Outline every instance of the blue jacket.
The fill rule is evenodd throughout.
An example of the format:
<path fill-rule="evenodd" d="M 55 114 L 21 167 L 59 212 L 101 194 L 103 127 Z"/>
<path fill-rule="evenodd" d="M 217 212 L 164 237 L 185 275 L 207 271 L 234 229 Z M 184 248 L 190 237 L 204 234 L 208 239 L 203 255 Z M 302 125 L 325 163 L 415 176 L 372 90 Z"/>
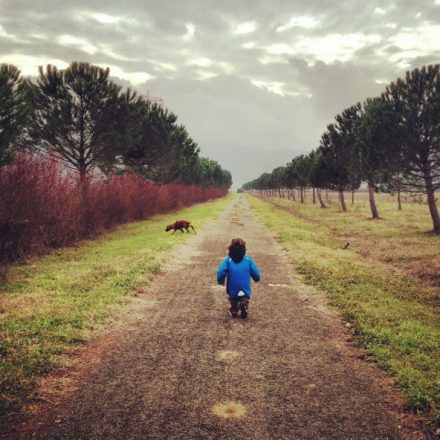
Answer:
<path fill-rule="evenodd" d="M 251 286 L 250 277 L 257 283 L 260 279 L 260 273 L 257 266 L 250 256 L 245 255 L 242 261 L 236 264 L 228 255 L 221 263 L 217 272 L 217 278 L 218 284 L 223 285 L 226 277 L 227 277 L 227 285 L 226 290 L 228 295 L 232 298 L 236 298 L 241 290 L 249 297 L 251 296 Z"/>

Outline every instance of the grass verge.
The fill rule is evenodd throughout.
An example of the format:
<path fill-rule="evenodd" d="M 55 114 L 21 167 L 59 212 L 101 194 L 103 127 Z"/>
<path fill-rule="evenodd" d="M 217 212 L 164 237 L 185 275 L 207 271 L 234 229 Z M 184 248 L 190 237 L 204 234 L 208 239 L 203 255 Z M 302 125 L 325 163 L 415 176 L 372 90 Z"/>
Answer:
<path fill-rule="evenodd" d="M 34 394 L 38 377 L 50 371 L 60 360 L 60 356 L 70 347 L 95 336 L 101 327 L 111 321 L 126 296 L 146 286 L 151 278 L 176 245 L 186 240 L 189 235 L 178 232 L 174 235 L 164 233 L 165 226 L 179 218 L 189 218 L 197 228 L 219 215 L 230 201 L 230 196 L 216 201 L 197 205 L 181 211 L 122 226 L 93 240 L 85 242 L 76 247 L 63 249 L 41 258 L 33 258 L 28 264 L 12 266 L 8 271 L 6 281 L 0 287 L 0 381 L 0 416 L 19 409 L 20 405 Z"/>
<path fill-rule="evenodd" d="M 416 203 L 409 201 L 407 195 L 401 211 L 398 210 L 394 197 L 387 194 L 375 194 L 381 220 L 371 220 L 371 215 L 367 193 L 359 193 L 355 194 L 355 205 L 348 204 L 349 211 L 345 214 L 339 211 L 336 194 L 332 193 L 331 198 L 332 202 L 327 209 L 320 209 L 318 204 L 311 203 L 310 194 L 308 202 L 303 204 L 293 202 L 285 199 L 273 198 L 271 202 L 290 211 L 295 215 L 311 222 L 318 226 L 331 230 L 332 236 L 340 239 L 341 246 L 350 243 L 350 249 L 361 255 L 393 266 L 408 277 L 417 278 L 425 284 L 434 287 L 432 297 L 424 299 L 440 307 L 440 236 L 432 233 L 432 224 L 427 205 L 423 203 Z"/>
<path fill-rule="evenodd" d="M 306 218 L 296 216 L 286 210 L 274 208 L 274 204 L 251 196 L 251 205 L 259 217 L 270 230 L 277 235 L 290 254 L 305 282 L 318 287 L 329 298 L 330 304 L 338 309 L 345 319 L 351 322 L 358 342 L 378 363 L 392 374 L 406 396 L 410 408 L 428 417 L 438 427 L 440 423 L 440 318 L 437 307 L 424 298 L 432 298 L 432 286 L 427 286 L 417 279 L 405 276 L 390 265 L 361 255 L 349 249 L 343 250 L 339 239 L 329 225 L 315 223 Z"/>

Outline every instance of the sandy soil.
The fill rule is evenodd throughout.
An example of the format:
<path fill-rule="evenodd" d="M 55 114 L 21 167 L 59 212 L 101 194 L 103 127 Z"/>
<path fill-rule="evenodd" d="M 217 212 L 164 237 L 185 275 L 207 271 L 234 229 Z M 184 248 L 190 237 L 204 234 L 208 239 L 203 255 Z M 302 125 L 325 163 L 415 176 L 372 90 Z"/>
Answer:
<path fill-rule="evenodd" d="M 257 220 L 243 197 L 232 203 L 219 220 L 212 222 L 180 248 L 175 257 L 155 279 L 152 285 L 131 302 L 123 319 L 104 337 L 78 355 L 84 360 L 77 372 L 77 384 L 66 391 L 66 398 L 40 416 L 40 420 L 29 419 L 15 438 L 50 439 L 267 439 L 414 439 L 425 438 L 414 427 L 411 417 L 402 411 L 396 391 L 392 389 L 387 378 L 374 364 L 363 359 L 362 353 L 352 345 L 350 332 L 341 320 L 299 281 L 279 244 Z M 216 285 L 215 272 L 230 239 L 238 236 L 246 239 L 249 253 L 261 268 L 262 281 L 255 286 L 247 320 L 230 318 L 224 289 Z"/>

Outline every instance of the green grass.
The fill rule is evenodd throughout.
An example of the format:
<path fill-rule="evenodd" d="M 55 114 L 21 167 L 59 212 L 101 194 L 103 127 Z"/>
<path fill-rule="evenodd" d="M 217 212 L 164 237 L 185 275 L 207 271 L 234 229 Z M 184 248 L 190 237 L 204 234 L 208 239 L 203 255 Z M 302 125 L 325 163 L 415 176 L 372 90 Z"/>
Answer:
<path fill-rule="evenodd" d="M 17 410 L 24 401 L 33 396 L 38 378 L 49 371 L 61 361 L 61 356 L 70 347 L 96 336 L 103 325 L 108 324 L 123 305 L 124 297 L 146 287 L 154 273 L 158 271 L 163 261 L 172 256 L 172 249 L 191 235 L 178 232 L 174 235 L 165 233 L 164 227 L 179 218 L 190 218 L 197 229 L 209 220 L 219 215 L 230 201 L 230 196 L 216 201 L 197 205 L 179 212 L 155 217 L 151 219 L 122 226 L 94 240 L 84 242 L 76 247 L 62 249 L 45 257 L 32 259 L 28 264 L 12 266 L 8 271 L 6 282 L 0 288 L 0 348 L 0 415 Z"/>
<path fill-rule="evenodd" d="M 408 196 L 404 196 L 403 210 L 398 212 L 396 202 L 393 197 L 386 194 L 380 194 L 376 195 L 379 212 L 381 216 L 380 220 L 372 220 L 366 193 L 358 193 L 355 197 L 355 205 L 348 204 L 349 212 L 340 214 L 336 195 L 331 195 L 332 203 L 328 209 L 321 209 L 316 205 L 310 204 L 310 194 L 308 203 L 301 204 L 281 199 L 272 199 L 272 203 L 292 211 L 293 214 L 325 230 L 327 235 L 330 231 L 335 244 L 343 246 L 346 242 L 350 242 L 350 249 L 363 256 L 380 262 L 389 264 L 406 276 L 418 279 L 428 285 L 435 288 L 436 293 L 428 299 L 433 304 L 440 306 L 440 297 L 438 293 L 440 288 L 440 236 L 432 233 L 432 225 L 427 204 L 410 203 Z"/>
<path fill-rule="evenodd" d="M 253 208 L 268 228 L 280 238 L 305 282 L 315 286 L 327 296 L 331 305 L 335 307 L 345 319 L 352 323 L 357 340 L 375 359 L 378 363 L 392 374 L 406 396 L 410 408 L 429 417 L 434 424 L 440 424 L 440 316 L 434 299 L 439 297 L 437 288 L 417 277 L 407 275 L 392 263 L 370 255 L 363 255 L 355 245 L 343 251 L 344 237 L 341 230 L 349 228 L 358 236 L 366 238 L 365 231 L 361 231 L 365 223 L 374 230 L 375 225 L 362 213 L 340 214 L 334 210 L 324 210 L 311 206 L 294 211 L 286 211 L 286 201 L 274 203 L 252 197 L 251 202 Z M 399 248 L 402 234 L 412 243 L 410 247 L 415 253 L 416 241 L 408 231 L 411 227 L 395 228 L 394 224 L 397 220 L 393 217 L 388 224 L 384 221 L 378 221 L 378 231 L 369 233 L 375 240 L 376 235 L 387 234 L 388 244 L 396 240 L 395 247 Z M 430 246 L 424 251 L 429 253 L 436 244 L 438 250 L 439 238 L 431 235 L 430 239 L 437 242 Z M 419 246 L 418 253 L 423 255 L 423 241 Z M 419 220 L 421 229 L 426 225 Z M 282 208 L 274 209 L 277 205 L 281 204 Z"/>

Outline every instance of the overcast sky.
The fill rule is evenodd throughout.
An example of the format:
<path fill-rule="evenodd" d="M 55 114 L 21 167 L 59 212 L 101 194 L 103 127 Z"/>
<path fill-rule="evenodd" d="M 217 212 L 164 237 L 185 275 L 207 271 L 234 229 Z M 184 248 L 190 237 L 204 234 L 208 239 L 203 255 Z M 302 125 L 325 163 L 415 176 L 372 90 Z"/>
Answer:
<path fill-rule="evenodd" d="M 200 147 L 202 155 L 214 159 L 231 171 L 236 186 L 289 161 L 294 156 L 316 148 L 325 126 L 344 108 L 381 92 L 387 83 L 404 74 L 406 70 L 426 64 L 440 62 L 440 0 L 351 1 L 347 0 L 118 0 L 87 1 L 23 0 L 0 0 L 0 63 L 11 63 L 19 67 L 25 75 L 36 75 L 38 66 L 50 63 L 64 68 L 72 61 L 87 61 L 111 69 L 111 74 L 143 94 L 162 98 L 165 106 L 176 113 Z"/>

